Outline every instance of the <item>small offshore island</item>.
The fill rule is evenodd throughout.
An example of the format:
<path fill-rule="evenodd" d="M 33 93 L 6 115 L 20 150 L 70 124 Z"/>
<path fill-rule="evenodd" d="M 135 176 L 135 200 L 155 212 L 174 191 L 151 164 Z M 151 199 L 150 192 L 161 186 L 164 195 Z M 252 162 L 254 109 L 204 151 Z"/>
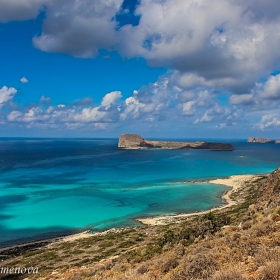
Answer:
<path fill-rule="evenodd" d="M 267 143 L 271 143 L 280 144 L 280 140 L 273 140 L 266 138 L 253 137 L 249 137 L 247 141 L 249 143 L 263 143 L 263 144 Z"/>
<path fill-rule="evenodd" d="M 165 141 L 155 141 L 147 140 L 143 138 L 138 134 L 122 134 L 119 139 L 118 144 L 118 148 L 127 149 L 133 149 L 150 148 L 173 149 L 203 149 L 221 151 L 233 151 L 234 147 L 230 144 L 201 141 L 193 142 L 187 142 Z"/>

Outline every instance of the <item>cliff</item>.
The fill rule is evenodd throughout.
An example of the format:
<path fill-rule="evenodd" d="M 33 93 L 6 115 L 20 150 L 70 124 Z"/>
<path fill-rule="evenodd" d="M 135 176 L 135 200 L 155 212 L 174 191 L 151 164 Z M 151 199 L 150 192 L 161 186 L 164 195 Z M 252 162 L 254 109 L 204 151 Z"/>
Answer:
<path fill-rule="evenodd" d="M 198 149 L 219 150 L 223 150 L 230 151 L 234 150 L 233 146 L 230 144 L 219 143 L 211 142 L 186 142 L 164 141 L 153 141 L 147 140 L 143 138 L 138 134 L 122 134 L 119 139 L 118 146 L 119 148 L 128 149 L 151 148 L 174 149 Z"/>

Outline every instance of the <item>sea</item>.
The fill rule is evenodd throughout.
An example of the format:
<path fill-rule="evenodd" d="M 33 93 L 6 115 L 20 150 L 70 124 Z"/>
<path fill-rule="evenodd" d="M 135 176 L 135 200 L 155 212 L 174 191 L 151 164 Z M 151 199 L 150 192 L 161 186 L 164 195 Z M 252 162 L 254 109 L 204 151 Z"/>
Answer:
<path fill-rule="evenodd" d="M 0 247 L 76 233 L 86 230 L 97 231 L 103 231 L 111 228 L 140 226 L 137 218 L 188 213 L 204 210 L 223 205 L 221 195 L 229 189 L 225 186 L 209 184 L 206 180 L 242 174 L 266 174 L 280 167 L 280 144 L 269 143 L 265 144 L 249 143 L 241 139 L 213 140 L 217 142 L 231 143 L 234 147 L 234 151 L 182 150 L 148 149 L 130 150 L 118 149 L 117 145 L 118 139 L 50 139 L 0 138 Z M 179 141 L 186 141 L 191 139 L 181 139 Z"/>

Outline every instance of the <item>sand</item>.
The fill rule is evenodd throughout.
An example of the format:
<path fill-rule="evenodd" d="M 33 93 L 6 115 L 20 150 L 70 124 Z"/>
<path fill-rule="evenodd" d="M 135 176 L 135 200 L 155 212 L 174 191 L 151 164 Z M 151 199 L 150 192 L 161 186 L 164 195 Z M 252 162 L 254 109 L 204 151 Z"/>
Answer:
<path fill-rule="evenodd" d="M 227 178 L 221 179 L 217 179 L 208 181 L 208 183 L 222 185 L 230 187 L 230 190 L 225 193 L 222 197 L 222 198 L 227 204 L 223 206 L 219 207 L 212 208 L 211 210 L 197 212 L 195 213 L 183 214 L 163 216 L 158 217 L 144 218 L 138 219 L 136 220 L 142 223 L 142 224 L 154 226 L 157 225 L 165 225 L 169 223 L 175 222 L 181 218 L 186 218 L 209 213 L 210 211 L 227 208 L 233 206 L 237 204 L 237 201 L 233 200 L 230 198 L 231 194 L 232 194 L 237 191 L 244 186 L 245 182 L 250 182 L 258 178 L 259 178 L 259 176 L 253 175 L 237 175 L 235 176 L 231 176 Z"/>
<path fill-rule="evenodd" d="M 95 236 L 101 236 L 105 235 L 109 233 L 117 233 L 127 229 L 128 228 L 111 228 L 111 229 L 104 231 L 100 232 L 96 232 L 94 233 L 90 230 L 89 230 L 76 234 L 69 235 L 61 238 L 58 242 L 70 242 L 81 239 L 86 238 L 87 238 Z"/>

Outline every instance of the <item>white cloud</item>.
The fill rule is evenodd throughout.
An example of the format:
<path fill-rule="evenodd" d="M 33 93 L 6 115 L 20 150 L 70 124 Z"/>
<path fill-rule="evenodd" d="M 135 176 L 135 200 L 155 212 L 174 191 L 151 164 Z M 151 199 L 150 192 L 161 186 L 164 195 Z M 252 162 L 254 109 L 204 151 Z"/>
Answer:
<path fill-rule="evenodd" d="M 122 97 L 121 92 L 119 91 L 116 91 L 109 93 L 104 96 L 101 103 L 101 106 L 105 107 L 106 110 L 108 110 L 111 106 L 115 104 L 116 101 Z"/>
<path fill-rule="evenodd" d="M 266 82 L 262 85 L 258 84 L 257 86 L 259 87 L 259 92 L 260 96 L 266 99 L 280 99 L 280 74 L 279 74 L 275 76 L 270 76 Z"/>
<path fill-rule="evenodd" d="M 144 86 L 139 90 L 135 90 L 132 96 L 126 99 L 122 107 L 122 111 L 120 115 L 122 120 L 131 119 L 142 119 L 148 121 L 157 119 L 164 119 L 169 116 L 171 111 L 170 109 L 171 101 L 175 96 L 172 91 L 169 87 L 169 81 L 167 77 L 164 76 L 159 78 L 157 82 Z"/>
<path fill-rule="evenodd" d="M 208 112 L 209 114 L 208 110 L 201 118 L 195 120 L 194 123 L 195 124 L 207 122 L 209 122 L 214 118 L 211 116 L 209 116 Z"/>
<path fill-rule="evenodd" d="M 223 129 L 242 123 L 242 127 L 246 123 L 247 127 L 261 129 L 278 127 L 280 117 L 276 113 L 270 118 L 270 110 L 279 111 L 280 103 L 273 93 L 277 92 L 279 75 L 269 76 L 266 82 L 257 84 L 249 93 L 239 95 L 235 94 L 221 97 L 214 87 L 199 84 L 191 88 L 186 87 L 180 83 L 180 76 L 178 72 L 174 74 L 170 73 L 162 76 L 154 83 L 143 86 L 126 99 L 122 99 L 122 94 L 119 90 L 105 94 L 99 104 L 94 104 L 89 97 L 72 103 L 54 105 L 50 106 L 50 98 L 42 96 L 38 105 L 31 104 L 23 108 L 7 101 L 11 100 L 16 93 L 14 88 L 3 87 L 0 91 L 0 100 L 7 105 L 7 111 L 11 111 L 6 116 L 6 120 L 16 125 L 32 128 L 53 129 L 68 129 L 72 130 L 80 128 L 88 129 L 93 128 L 103 129 L 126 125 L 133 127 L 133 122 L 157 125 L 163 120 L 167 123 L 173 123 L 175 127 L 185 124 L 186 126 L 199 125 L 203 127 L 209 127 Z M 263 115 L 269 115 L 256 125 L 261 111 Z M 229 98 L 229 104 L 224 104 L 227 99 L 223 97 Z"/>
<path fill-rule="evenodd" d="M 65 126 L 72 129 L 85 123 L 99 123 L 98 127 L 101 128 L 103 123 L 113 123 L 118 121 L 120 116 L 119 108 L 116 103 L 118 99 L 122 98 L 121 92 L 115 91 L 105 95 L 102 100 L 101 104 L 99 106 L 82 108 L 80 106 L 76 108 L 75 104 L 68 106 L 64 104 L 60 104 L 56 106 L 49 106 L 46 108 L 39 106 L 33 106 L 30 108 L 23 110 L 25 111 L 15 110 L 11 111 L 7 116 L 7 120 L 11 122 L 24 123 L 28 124 L 29 126 L 40 127 L 44 124 L 44 127 L 48 126 L 52 128 L 55 123 L 59 126 Z M 50 103 L 50 98 L 46 98 L 45 96 L 42 96 L 39 102 L 47 104 Z M 87 103 L 84 105 L 88 105 Z"/>
<path fill-rule="evenodd" d="M 41 35 L 33 38 L 34 45 L 41 50 L 48 52 L 60 52 L 82 58 L 95 57 L 100 49 L 115 50 L 127 57 L 144 57 L 150 65 L 164 67 L 178 71 L 181 76 L 180 85 L 184 88 L 190 88 L 199 86 L 208 87 L 219 87 L 240 94 L 247 93 L 261 77 L 268 75 L 279 66 L 280 56 L 279 50 L 280 40 L 280 19 L 277 11 L 280 7 L 278 1 L 272 0 L 263 1 L 219 0 L 166 0 L 143 0 L 139 2 L 135 14 L 141 16 L 139 25 L 135 26 L 128 24 L 117 29 L 116 14 L 120 12 L 123 0 L 57 0 L 1 0 L 0 5 L 0 20 L 5 21 L 35 18 L 41 9 L 46 9 L 46 14 Z"/>
<path fill-rule="evenodd" d="M 254 100 L 253 94 L 241 94 L 239 95 L 235 94 L 231 96 L 230 97 L 230 104 L 234 105 L 241 104 L 251 104 L 255 101 Z"/>
<path fill-rule="evenodd" d="M 23 83 L 28 83 L 28 79 L 25 77 L 23 77 L 19 80 Z"/>
<path fill-rule="evenodd" d="M 121 7 L 123 0 L 85 0 L 81 1 L 75 0 L 62 0 L 58 1 L 53 1 L 52 4 L 47 6 L 47 16 L 44 22 L 42 34 L 40 36 L 32 38 L 35 47 L 47 52 L 59 52 L 83 58 L 94 57 L 98 54 L 98 49 L 110 49 L 117 41 L 117 34 L 115 29 L 117 24 L 116 20 L 112 20 Z"/>
<path fill-rule="evenodd" d="M 43 95 L 42 97 L 41 95 L 40 102 L 42 103 L 46 103 L 47 104 L 51 103 L 51 98 L 50 97 L 46 97 Z"/>
<path fill-rule="evenodd" d="M 1 0 L 0 3 L 0 22 L 7 22 L 15 20 L 25 20 L 29 19 L 36 18 L 40 10 L 43 10 L 44 6 L 45 5 L 51 2 L 53 0 Z"/>
<path fill-rule="evenodd" d="M 9 113 L 7 117 L 8 121 L 14 122 L 15 121 L 19 119 L 22 115 L 22 113 L 18 111 L 13 111 Z"/>
<path fill-rule="evenodd" d="M 13 87 L 9 88 L 7 86 L 3 86 L 0 90 L 0 106 L 2 105 L 13 98 L 17 92 L 18 91 L 14 88 Z"/>
<path fill-rule="evenodd" d="M 270 74 L 279 66 L 280 56 L 279 50 L 280 40 L 280 19 L 277 11 L 280 7 L 278 1 L 272 0 L 263 1 L 219 0 L 166 0 L 143 0 L 139 2 L 135 14 L 141 16 L 139 25 L 135 26 L 128 24 L 117 29 L 116 14 L 120 12 L 123 0 L 58 0 L 2 0 L 0 4 L 0 20 L 4 21 L 34 18 L 43 7 L 46 11 L 46 17 L 44 21 L 41 35 L 33 38 L 34 46 L 46 52 L 59 52 L 83 58 L 94 57 L 98 55 L 98 50 L 103 49 L 117 51 L 126 57 L 143 57 L 148 61 L 149 65 L 169 68 L 175 71 L 174 77 L 178 80 L 178 86 L 188 91 L 197 87 L 222 89 L 236 94 L 231 100 L 232 104 L 249 104 L 249 95 L 237 96 L 237 94 L 251 94 L 250 89 L 262 78 Z M 266 88 L 267 94 L 265 98 L 278 98 L 278 93 L 273 94 L 273 88 Z M 144 100 L 139 98 L 139 102 L 146 104 Z"/>
<path fill-rule="evenodd" d="M 189 101 L 184 103 L 180 105 L 179 106 L 180 110 L 181 108 L 182 114 L 182 115 L 186 116 L 190 116 L 194 115 L 195 111 L 195 107 L 193 106 L 197 103 L 194 101 Z"/>
<path fill-rule="evenodd" d="M 182 84 L 188 87 L 199 85 L 223 87 L 241 93 L 248 90 L 261 75 L 267 74 L 274 69 L 275 63 L 280 57 L 278 49 L 280 42 L 280 24 L 279 17 L 266 17 L 272 11 L 272 7 L 280 7 L 270 2 L 242 1 L 215 0 L 210 2 L 206 0 L 168 0 L 164 1 L 152 0 L 142 0 L 136 12 L 141 16 L 140 24 L 134 27 L 129 25 L 123 27 L 121 31 L 122 38 L 121 51 L 127 56 L 141 56 L 147 59 L 150 65 L 172 68 L 188 74 L 182 77 Z"/>
<path fill-rule="evenodd" d="M 280 118 L 279 114 L 271 113 L 262 116 L 260 123 L 257 124 L 256 127 L 261 129 L 262 130 L 266 130 L 264 129 L 279 127 L 280 125 Z"/>
<path fill-rule="evenodd" d="M 100 122 L 105 121 L 106 115 L 107 117 L 107 112 L 105 111 L 100 111 L 98 106 L 93 108 L 84 108 L 81 113 L 78 113 L 73 116 L 73 120 L 76 122 Z"/>

